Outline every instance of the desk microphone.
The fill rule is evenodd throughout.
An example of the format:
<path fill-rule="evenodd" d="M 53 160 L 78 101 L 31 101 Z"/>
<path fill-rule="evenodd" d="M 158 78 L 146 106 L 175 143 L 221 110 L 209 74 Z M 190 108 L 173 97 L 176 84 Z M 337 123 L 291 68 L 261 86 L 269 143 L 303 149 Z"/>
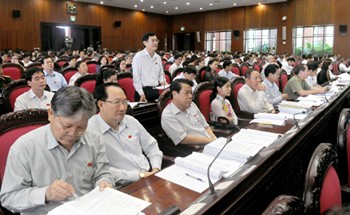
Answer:
<path fill-rule="evenodd" d="M 326 95 L 324 93 L 325 102 L 328 103 L 329 102 Z"/>
<path fill-rule="evenodd" d="M 299 125 L 297 120 L 296 120 L 295 116 L 299 114 L 305 114 L 306 112 L 307 111 L 304 111 L 296 113 L 293 114 L 293 118 L 295 122 L 295 124 L 299 130 Z"/>
<path fill-rule="evenodd" d="M 219 152 L 218 153 L 209 165 L 207 171 L 207 175 L 209 186 L 211 196 L 212 195 L 216 193 L 216 192 L 210 178 L 210 169 L 212 165 L 221 153 L 223 150 L 232 139 L 231 135 L 230 137 L 228 137 L 226 142 Z"/>

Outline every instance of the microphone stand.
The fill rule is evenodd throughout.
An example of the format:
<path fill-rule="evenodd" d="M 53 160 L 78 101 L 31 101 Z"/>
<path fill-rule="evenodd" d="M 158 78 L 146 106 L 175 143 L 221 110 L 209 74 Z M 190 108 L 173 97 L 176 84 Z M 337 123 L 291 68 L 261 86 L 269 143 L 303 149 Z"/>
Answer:
<path fill-rule="evenodd" d="M 296 115 L 300 114 L 304 114 L 307 112 L 303 111 L 302 112 L 296 113 L 293 114 L 293 118 L 295 122 L 297 128 L 299 129 L 300 128 L 298 122 L 295 117 Z"/>
<path fill-rule="evenodd" d="M 226 142 L 225 144 L 218 153 L 213 160 L 209 165 L 207 171 L 207 175 L 209 186 L 210 191 L 210 195 L 212 195 L 216 193 L 216 192 L 210 178 L 210 169 L 212 165 L 221 153 L 223 150 L 232 139 L 231 135 L 230 137 L 228 137 Z"/>

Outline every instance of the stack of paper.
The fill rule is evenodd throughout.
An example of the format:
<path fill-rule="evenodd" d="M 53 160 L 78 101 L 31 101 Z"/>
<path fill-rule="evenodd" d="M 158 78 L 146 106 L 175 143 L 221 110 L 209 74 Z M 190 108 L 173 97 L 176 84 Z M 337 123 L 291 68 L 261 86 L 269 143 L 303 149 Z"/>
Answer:
<path fill-rule="evenodd" d="M 275 114 L 269 113 L 257 113 L 259 114 L 254 114 L 254 120 L 250 121 L 250 123 L 254 123 L 265 124 L 277 125 L 281 126 L 285 124 L 286 118 L 287 120 L 286 116 L 282 115 Z"/>
<path fill-rule="evenodd" d="M 144 208 L 148 207 L 151 203 L 134 197 L 111 188 L 105 188 L 104 191 L 99 191 L 99 187 L 97 187 L 87 194 L 73 201 L 67 202 L 60 206 L 49 212 L 48 215 L 94 215 L 98 214 L 105 215 L 113 215 L 117 214 L 134 215 L 139 214 Z"/>
<path fill-rule="evenodd" d="M 282 101 L 279 107 L 279 111 L 282 113 L 292 114 L 301 113 L 306 113 L 310 112 L 313 105 L 313 104 L 301 102 L 286 101 Z"/>

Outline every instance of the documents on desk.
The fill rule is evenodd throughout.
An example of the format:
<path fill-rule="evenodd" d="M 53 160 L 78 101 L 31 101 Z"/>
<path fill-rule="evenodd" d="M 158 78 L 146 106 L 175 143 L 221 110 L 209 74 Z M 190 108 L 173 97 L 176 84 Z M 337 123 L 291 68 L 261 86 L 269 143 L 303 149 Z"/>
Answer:
<path fill-rule="evenodd" d="M 284 115 L 275 114 L 269 113 L 256 113 L 258 114 L 254 114 L 254 119 L 249 123 L 267 124 L 272 125 L 276 125 L 281 126 L 285 124 L 287 117 Z"/>
<path fill-rule="evenodd" d="M 104 191 L 99 191 L 99 187 L 97 187 L 87 194 L 73 201 L 67 202 L 56 208 L 48 213 L 48 215 L 94 215 L 98 214 L 105 215 L 113 215 L 117 214 L 134 215 L 142 214 L 141 211 L 145 208 L 152 204 L 148 202 L 129 195 L 116 190 L 112 188 L 105 188 Z"/>
<path fill-rule="evenodd" d="M 308 103 L 301 102 L 287 101 L 282 101 L 279 107 L 279 109 L 280 113 L 291 114 L 295 114 L 305 112 L 306 114 L 310 112 L 313 105 Z"/>

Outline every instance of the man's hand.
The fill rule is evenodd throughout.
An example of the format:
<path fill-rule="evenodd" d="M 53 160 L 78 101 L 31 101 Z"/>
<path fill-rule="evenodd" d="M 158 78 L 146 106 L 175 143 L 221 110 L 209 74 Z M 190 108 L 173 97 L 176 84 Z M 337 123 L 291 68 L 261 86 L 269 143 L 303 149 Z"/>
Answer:
<path fill-rule="evenodd" d="M 102 191 L 106 188 L 108 187 L 111 188 L 114 186 L 107 181 L 102 181 L 99 185 L 99 190 Z"/>
<path fill-rule="evenodd" d="M 147 101 L 145 95 L 146 94 L 141 94 L 140 96 L 140 100 L 138 101 L 142 102 L 146 102 Z"/>
<path fill-rule="evenodd" d="M 72 196 L 75 191 L 73 186 L 66 182 L 60 179 L 56 180 L 47 188 L 45 195 L 45 199 L 47 202 L 52 201 L 62 201 Z"/>

